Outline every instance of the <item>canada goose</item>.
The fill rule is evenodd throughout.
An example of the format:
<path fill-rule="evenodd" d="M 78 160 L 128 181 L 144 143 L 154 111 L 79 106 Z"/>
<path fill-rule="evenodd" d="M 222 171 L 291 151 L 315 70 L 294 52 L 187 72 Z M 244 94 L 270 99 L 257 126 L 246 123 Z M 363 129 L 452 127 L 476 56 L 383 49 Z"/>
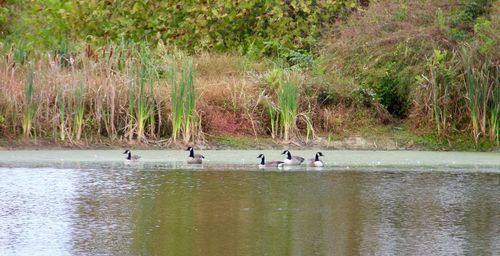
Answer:
<path fill-rule="evenodd" d="M 283 167 L 284 162 L 282 161 L 271 161 L 266 163 L 265 160 L 265 156 L 262 154 L 261 154 L 256 158 L 261 158 L 261 161 L 259 165 L 257 166 L 261 169 L 271 167 Z"/>
<path fill-rule="evenodd" d="M 201 164 L 203 159 L 206 158 L 203 155 L 199 154 L 194 154 L 194 149 L 191 147 L 189 147 L 185 150 L 188 151 L 189 151 L 189 155 L 187 161 L 188 164 Z"/>
<path fill-rule="evenodd" d="M 286 151 L 283 151 L 282 155 L 285 154 L 287 155 L 287 157 L 284 161 L 284 164 L 287 165 L 300 165 L 304 160 L 304 158 L 299 156 L 292 156 L 290 151 L 288 150 L 284 150 Z"/>
<path fill-rule="evenodd" d="M 126 150 L 123 154 L 127 154 L 127 156 L 125 160 L 128 161 L 138 161 L 141 157 L 138 155 L 132 155 L 130 150 Z"/>
<path fill-rule="evenodd" d="M 325 156 L 321 153 L 323 152 L 317 152 L 314 158 L 308 160 L 308 166 L 313 167 L 324 167 L 324 162 L 318 158 L 321 156 Z"/>

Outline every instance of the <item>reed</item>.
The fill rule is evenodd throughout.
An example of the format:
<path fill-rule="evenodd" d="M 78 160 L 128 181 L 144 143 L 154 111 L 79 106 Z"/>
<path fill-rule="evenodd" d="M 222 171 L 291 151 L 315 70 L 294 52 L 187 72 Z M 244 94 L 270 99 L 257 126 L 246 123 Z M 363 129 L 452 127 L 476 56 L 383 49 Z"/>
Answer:
<path fill-rule="evenodd" d="M 32 136 L 32 132 L 31 134 L 32 129 L 33 121 L 36 109 L 35 103 L 33 100 L 34 88 L 33 75 L 34 77 L 33 72 L 29 72 L 26 79 L 25 96 L 24 100 L 24 104 L 22 120 L 22 128 L 24 137 L 27 138 Z"/>
<path fill-rule="evenodd" d="M 271 128 L 271 135 L 273 139 L 279 136 L 286 143 L 298 136 L 297 120 L 299 116 L 302 117 L 307 126 L 306 137 L 308 141 L 309 135 L 314 134 L 312 124 L 306 113 L 298 113 L 299 99 L 299 84 L 300 78 L 299 71 L 293 70 L 287 70 L 280 68 L 274 68 L 269 74 L 266 80 L 267 84 L 274 92 L 276 101 L 274 104 L 271 99 L 274 97 L 267 96 L 267 106 Z"/>
<path fill-rule="evenodd" d="M 137 101 L 137 109 L 136 113 L 137 127 L 137 139 L 141 140 L 145 139 L 144 132 L 144 128 L 146 124 L 146 120 L 148 119 L 149 113 L 147 98 L 146 99 L 145 85 L 147 78 L 147 69 L 146 65 L 142 59 L 139 74 L 140 74 L 138 79 L 139 81 L 139 91 Z"/>
<path fill-rule="evenodd" d="M 276 139 L 279 136 L 278 131 L 280 119 L 280 116 L 276 106 L 274 106 L 272 101 L 268 98 L 267 103 L 267 107 L 269 115 L 271 128 L 271 135 L 272 139 Z"/>
<path fill-rule="evenodd" d="M 500 118 L 499 120 L 500 112 L 500 87 L 498 75 L 499 68 L 497 66 L 494 71 L 498 74 L 495 76 L 494 85 L 492 91 L 491 112 L 490 111 L 489 128 L 490 126 L 489 133 L 489 138 L 491 142 L 496 142 L 497 145 L 499 145 L 500 137 Z"/>
<path fill-rule="evenodd" d="M 171 85 L 171 108 L 172 136 L 171 138 L 174 143 L 178 143 L 178 137 L 182 135 L 183 144 L 188 144 L 194 135 L 197 124 L 196 115 L 196 102 L 193 75 L 193 62 L 191 58 L 183 58 L 181 66 L 181 76 L 179 80 L 177 77 L 178 72 L 176 67 L 177 63 L 175 61 L 170 67 L 169 74 Z"/>
<path fill-rule="evenodd" d="M 14 52 L 12 55 L 13 59 L 13 60 L 15 64 L 21 65 L 25 64 L 25 63 L 27 56 L 27 52 L 26 47 L 24 44 L 20 44 L 17 48 L 13 49 L 10 50 Z"/>
<path fill-rule="evenodd" d="M 480 133 L 480 127 L 479 123 L 480 117 L 480 105 L 479 107 L 480 96 L 474 75 L 472 67 L 472 63 L 470 55 L 466 52 L 463 53 L 464 58 L 465 72 L 466 80 L 467 96 L 473 131 L 474 138 L 477 143 Z"/>
<path fill-rule="evenodd" d="M 309 143 L 309 140 L 316 137 L 315 131 L 313 123 L 311 116 L 311 112 L 310 111 L 307 113 L 299 113 L 297 117 L 299 119 L 303 121 L 306 125 L 306 135 L 304 141 L 306 144 Z M 312 106 L 309 106 L 309 110 L 311 107 Z"/>
<path fill-rule="evenodd" d="M 290 142 L 290 137 L 294 135 L 294 132 L 297 118 L 298 104 L 298 89 L 297 85 L 295 81 L 288 80 L 284 82 L 284 83 L 278 91 L 277 100 L 278 106 L 280 113 L 280 123 L 282 130 L 283 138 L 285 142 Z"/>
<path fill-rule="evenodd" d="M 82 133 L 84 121 L 85 103 L 85 97 L 84 82 L 80 80 L 78 89 L 76 91 L 74 96 L 75 100 L 75 104 L 74 123 L 74 127 L 73 131 L 75 132 L 75 137 L 77 141 L 80 141 Z"/>
<path fill-rule="evenodd" d="M 473 49 L 465 45 L 462 49 L 462 54 L 464 73 L 464 81 L 467 93 L 467 98 L 474 138 L 477 143 L 480 136 L 488 136 L 491 142 L 498 141 L 498 112 L 499 106 L 498 89 L 499 85 L 498 80 L 498 66 L 492 64 L 492 60 L 483 58 L 477 56 Z"/>
<path fill-rule="evenodd" d="M 158 138 L 159 136 L 160 135 L 155 133 L 156 129 L 156 125 L 158 125 L 158 131 L 160 130 L 159 128 L 161 127 L 159 121 L 157 123 L 157 120 L 156 115 L 161 116 L 159 112 L 161 108 L 157 108 L 157 114 L 155 111 L 157 104 L 155 101 L 154 88 L 154 84 L 150 82 L 149 93 L 149 104 L 150 112 L 148 116 L 149 128 L 149 136 Z"/>
<path fill-rule="evenodd" d="M 136 83 L 135 79 L 131 79 L 128 85 L 128 105 L 127 120 L 127 124 L 125 128 L 126 130 L 126 134 L 125 134 L 129 141 L 133 140 L 135 125 L 134 127 L 135 119 L 135 101 L 136 87 Z"/>
<path fill-rule="evenodd" d="M 196 114 L 195 95 L 193 75 L 193 63 L 191 58 L 188 58 L 184 64 L 183 70 L 182 72 L 183 76 L 182 80 L 184 81 L 185 85 L 185 92 L 186 90 L 185 96 L 186 96 L 184 104 L 184 111 L 183 120 L 184 118 L 183 127 L 184 125 L 183 134 L 184 134 L 183 138 L 184 144 L 190 143 L 189 142 L 194 133 L 194 127 L 196 123 Z"/>
<path fill-rule="evenodd" d="M 171 115 L 172 131 L 171 138 L 174 143 L 176 143 L 179 135 L 180 137 L 180 132 L 183 113 L 182 111 L 183 103 L 183 92 L 184 92 L 183 88 L 179 88 L 183 83 L 178 84 L 176 64 L 174 60 L 169 69 L 169 74 L 171 89 L 170 97 L 171 107 Z"/>
<path fill-rule="evenodd" d="M 453 53 L 449 54 L 447 51 L 443 51 L 435 50 L 434 53 L 429 61 L 429 78 L 425 77 L 431 89 L 432 109 L 432 113 L 438 134 L 443 135 L 447 130 L 449 123 L 448 121 L 449 113 L 450 104 L 450 91 L 452 88 L 452 83 L 449 78 L 452 69 L 446 66 L 447 63 L 453 63 L 455 54 Z M 448 59 L 450 54 L 452 58 Z"/>
<path fill-rule="evenodd" d="M 66 137 L 66 104 L 65 100 L 64 95 L 58 94 L 56 97 L 57 105 L 59 112 L 59 136 L 61 141 L 65 141 Z"/>

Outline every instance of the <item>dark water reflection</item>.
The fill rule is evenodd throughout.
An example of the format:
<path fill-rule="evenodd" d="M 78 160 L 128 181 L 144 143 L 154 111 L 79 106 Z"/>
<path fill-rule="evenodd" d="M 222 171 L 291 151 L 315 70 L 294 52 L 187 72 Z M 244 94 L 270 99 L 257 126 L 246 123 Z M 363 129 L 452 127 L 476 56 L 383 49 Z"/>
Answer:
<path fill-rule="evenodd" d="M 271 255 L 500 255 L 500 175 L 495 173 L 391 171 L 380 172 L 332 171 L 314 172 L 204 171 L 120 169 L 94 170 L 0 168 L 0 251 L 4 255 Z"/>

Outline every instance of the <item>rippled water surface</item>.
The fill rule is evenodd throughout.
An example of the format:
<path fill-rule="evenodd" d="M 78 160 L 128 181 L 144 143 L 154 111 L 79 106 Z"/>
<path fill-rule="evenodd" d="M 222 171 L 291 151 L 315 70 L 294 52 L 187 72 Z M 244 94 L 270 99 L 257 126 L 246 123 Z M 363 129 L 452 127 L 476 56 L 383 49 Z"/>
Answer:
<path fill-rule="evenodd" d="M 483 154 L 463 153 L 458 154 L 391 152 L 323 152 L 329 166 L 322 169 L 298 168 L 259 171 L 256 167 L 256 151 L 206 151 L 207 161 L 203 166 L 188 166 L 183 162 L 185 152 L 141 151 L 143 161 L 132 164 L 125 164 L 119 151 L 0 151 L 0 255 L 500 255 L 500 155 L 496 153 Z M 265 152 L 269 158 L 280 159 L 280 152 Z M 307 156 L 315 152 L 304 151 L 297 153 Z"/>

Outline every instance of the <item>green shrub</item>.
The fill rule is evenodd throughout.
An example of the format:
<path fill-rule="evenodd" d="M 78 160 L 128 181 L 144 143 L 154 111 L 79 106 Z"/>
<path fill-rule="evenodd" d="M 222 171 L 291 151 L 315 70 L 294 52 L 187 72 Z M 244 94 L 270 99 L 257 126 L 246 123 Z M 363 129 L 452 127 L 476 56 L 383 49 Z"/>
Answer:
<path fill-rule="evenodd" d="M 419 51 L 417 47 L 407 42 L 398 45 L 392 52 L 379 56 L 377 62 L 370 68 L 365 68 L 358 77 L 362 86 L 372 92 L 375 100 L 379 101 L 393 117 L 401 118 L 405 118 L 411 105 L 411 92 L 415 86 L 416 82 L 415 78 L 421 70 L 419 62 Z"/>
<path fill-rule="evenodd" d="M 443 31 L 450 40 L 455 41 L 463 41 L 472 39 L 472 33 L 475 29 L 476 20 L 481 17 L 488 15 L 492 5 L 492 0 L 462 0 L 460 6 L 452 12 L 448 13 L 445 15 L 441 9 L 438 9 L 437 15 L 438 19 L 438 23 L 441 31 Z"/>

